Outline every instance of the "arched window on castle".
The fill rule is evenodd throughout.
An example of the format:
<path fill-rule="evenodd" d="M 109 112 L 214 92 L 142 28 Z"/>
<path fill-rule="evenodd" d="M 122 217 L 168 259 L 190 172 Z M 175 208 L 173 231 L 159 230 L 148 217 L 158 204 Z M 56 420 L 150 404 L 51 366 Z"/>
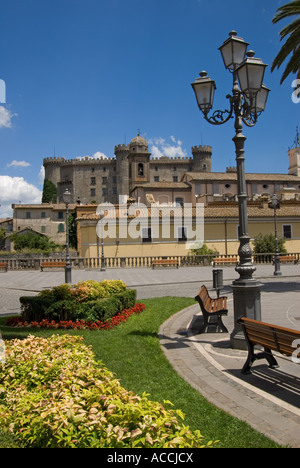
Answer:
<path fill-rule="evenodd" d="M 138 163 L 138 176 L 140 177 L 144 177 L 144 164 L 142 163 Z"/>

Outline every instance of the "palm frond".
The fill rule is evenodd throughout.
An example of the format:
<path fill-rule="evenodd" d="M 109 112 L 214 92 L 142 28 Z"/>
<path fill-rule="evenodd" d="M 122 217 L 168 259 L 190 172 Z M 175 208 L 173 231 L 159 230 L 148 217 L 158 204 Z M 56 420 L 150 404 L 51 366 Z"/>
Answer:
<path fill-rule="evenodd" d="M 292 23 L 284 27 L 280 32 L 280 34 L 281 40 L 288 35 L 291 34 L 297 30 L 300 29 L 300 15 L 299 18 L 295 19 Z"/>
<path fill-rule="evenodd" d="M 297 15 L 297 18 L 295 19 L 281 30 L 280 33 L 281 40 L 287 38 L 285 43 L 282 47 L 272 63 L 271 71 L 273 72 L 275 68 L 279 68 L 288 57 L 292 54 L 281 78 L 281 85 L 290 73 L 299 73 L 300 67 L 300 0 L 295 0 L 278 8 L 277 12 L 272 21 L 274 24 L 288 17 Z"/>
<path fill-rule="evenodd" d="M 274 24 L 290 16 L 299 15 L 300 13 L 300 0 L 295 0 L 291 2 L 282 6 L 283 7 L 278 8 L 277 12 L 272 21 Z"/>
<path fill-rule="evenodd" d="M 300 65 L 299 67 L 300 61 L 300 46 L 295 52 L 289 61 L 282 76 L 280 84 L 282 84 L 288 76 L 292 73 L 300 73 Z"/>

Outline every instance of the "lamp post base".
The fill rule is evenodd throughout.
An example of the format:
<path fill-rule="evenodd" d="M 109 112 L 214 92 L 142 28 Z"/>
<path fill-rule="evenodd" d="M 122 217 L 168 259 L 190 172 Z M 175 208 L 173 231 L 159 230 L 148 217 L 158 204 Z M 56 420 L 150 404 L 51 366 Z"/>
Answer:
<path fill-rule="evenodd" d="M 72 276 L 71 274 L 72 270 L 71 265 L 66 265 L 65 270 L 65 283 L 70 284 L 72 283 L 71 276 Z"/>
<path fill-rule="evenodd" d="M 242 280 L 238 279 L 232 283 L 234 307 L 234 329 L 230 336 L 230 346 L 234 349 L 247 350 L 247 345 L 241 326 L 237 323 L 238 319 L 242 316 L 252 319 L 261 321 L 261 290 L 262 284 L 255 280 L 251 279 Z"/>

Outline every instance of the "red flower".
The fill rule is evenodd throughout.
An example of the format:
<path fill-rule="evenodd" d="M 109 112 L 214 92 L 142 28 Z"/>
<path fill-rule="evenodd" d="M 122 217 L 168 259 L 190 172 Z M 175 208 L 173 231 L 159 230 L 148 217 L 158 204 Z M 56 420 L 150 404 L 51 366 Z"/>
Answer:
<path fill-rule="evenodd" d="M 27 327 L 42 328 L 79 329 L 102 330 L 112 329 L 112 328 L 126 321 L 131 315 L 139 313 L 146 309 L 144 303 L 136 303 L 135 306 L 130 309 L 126 309 L 119 313 L 111 319 L 107 320 L 104 322 L 99 321 L 95 322 L 86 322 L 82 320 L 74 322 L 70 320 L 68 321 L 63 321 L 55 322 L 53 319 L 50 323 L 48 319 L 44 319 L 40 322 L 33 321 L 29 323 L 21 319 L 23 318 L 17 317 L 9 318 L 6 324 L 9 326 Z"/>

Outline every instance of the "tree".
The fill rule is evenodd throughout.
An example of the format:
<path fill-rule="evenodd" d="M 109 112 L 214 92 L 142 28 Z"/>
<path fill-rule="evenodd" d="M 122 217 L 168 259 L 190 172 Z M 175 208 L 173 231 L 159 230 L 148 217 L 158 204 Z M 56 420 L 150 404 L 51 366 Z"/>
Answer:
<path fill-rule="evenodd" d="M 275 58 L 271 67 L 272 73 L 276 68 L 278 69 L 287 58 L 292 54 L 283 73 L 281 80 L 281 85 L 287 77 L 292 73 L 298 73 L 298 78 L 300 78 L 300 0 L 295 0 L 278 8 L 277 12 L 272 21 L 275 24 L 282 20 L 296 15 L 297 17 L 280 31 L 281 40 L 287 38 L 285 43 Z"/>
<path fill-rule="evenodd" d="M 275 252 L 275 235 L 271 233 L 263 235 L 262 233 L 259 233 L 257 237 L 255 238 L 253 242 L 254 246 L 254 253 L 256 254 L 267 253 L 274 254 Z M 285 253 L 287 252 L 285 246 L 285 241 L 283 238 L 279 238 L 278 241 L 278 247 L 279 253 Z"/>
<path fill-rule="evenodd" d="M 48 236 L 40 235 L 35 232 L 28 232 L 24 233 L 13 233 L 10 237 L 11 241 L 14 242 L 14 249 L 17 251 L 23 251 L 38 250 L 43 252 L 47 252 L 56 250 L 59 246 L 59 245 L 50 240 Z"/>
<path fill-rule="evenodd" d="M 51 181 L 46 179 L 45 178 L 44 182 L 42 198 L 42 203 L 56 203 L 58 194 L 56 185 Z"/>

